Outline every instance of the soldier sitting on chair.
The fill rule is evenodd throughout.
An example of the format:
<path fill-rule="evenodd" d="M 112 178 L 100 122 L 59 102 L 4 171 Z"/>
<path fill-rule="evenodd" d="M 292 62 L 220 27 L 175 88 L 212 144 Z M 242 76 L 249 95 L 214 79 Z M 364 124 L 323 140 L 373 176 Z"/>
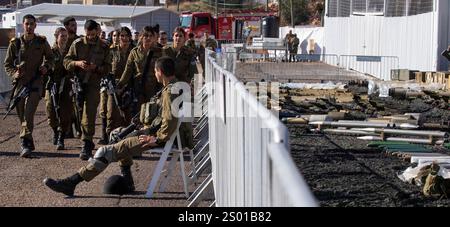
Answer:
<path fill-rule="evenodd" d="M 155 64 L 155 74 L 159 83 L 162 83 L 164 87 L 157 102 L 158 108 L 158 113 L 152 122 L 151 127 L 152 129 L 148 135 L 142 135 L 127 138 L 115 144 L 104 146 L 99 148 L 93 158 L 89 158 L 89 163 L 72 176 L 59 180 L 48 178 L 44 179 L 44 184 L 54 191 L 62 193 L 69 196 L 73 196 L 76 185 L 83 181 L 89 182 L 102 172 L 111 162 L 119 162 L 123 179 L 126 184 L 126 193 L 133 192 L 135 188 L 133 179 L 131 173 L 131 166 L 133 162 L 132 157 L 154 147 L 162 147 L 166 143 L 177 128 L 178 122 L 178 117 L 172 114 L 178 107 L 173 108 L 172 103 L 179 95 L 171 93 L 172 88 L 176 82 L 175 71 L 175 63 L 170 57 L 160 57 Z"/>

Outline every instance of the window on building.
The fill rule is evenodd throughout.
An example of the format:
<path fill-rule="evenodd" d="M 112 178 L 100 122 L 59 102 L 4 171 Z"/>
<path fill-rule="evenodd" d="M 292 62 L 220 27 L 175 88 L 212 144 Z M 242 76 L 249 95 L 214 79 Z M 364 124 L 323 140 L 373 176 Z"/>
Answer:
<path fill-rule="evenodd" d="M 406 0 L 386 0 L 386 11 L 385 16 L 390 17 L 395 17 L 406 16 Z"/>
<path fill-rule="evenodd" d="M 350 16 L 351 0 L 329 0 L 328 3 L 328 17 L 346 17 Z"/>
<path fill-rule="evenodd" d="M 367 4 L 366 2 L 367 8 L 367 12 L 370 13 L 384 13 L 384 0 L 367 0 Z"/>
<path fill-rule="evenodd" d="M 338 7 L 338 0 L 329 0 L 328 3 L 328 8 L 327 12 L 328 12 L 327 16 L 330 17 L 337 17 L 338 13 L 337 15 Z"/>
<path fill-rule="evenodd" d="M 433 0 L 409 0 L 408 13 L 408 15 L 414 15 L 426 13 L 434 11 L 433 10 Z"/>

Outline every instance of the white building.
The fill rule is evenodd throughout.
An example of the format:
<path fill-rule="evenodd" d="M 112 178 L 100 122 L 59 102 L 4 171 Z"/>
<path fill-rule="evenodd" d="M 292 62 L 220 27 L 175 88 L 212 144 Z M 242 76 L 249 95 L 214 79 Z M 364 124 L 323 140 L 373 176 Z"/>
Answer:
<path fill-rule="evenodd" d="M 448 0 L 326 0 L 326 13 L 324 21 L 324 52 L 329 54 L 350 55 L 397 56 L 399 68 L 405 68 L 413 70 L 430 71 L 448 70 L 448 61 L 440 54 L 449 45 L 449 10 L 450 5 Z"/>
<path fill-rule="evenodd" d="M 108 32 L 116 28 L 127 26 L 132 30 L 139 31 L 146 25 L 160 25 L 160 29 L 166 31 L 170 34 L 179 23 L 178 14 L 163 7 L 143 7 L 107 5 L 91 5 L 69 4 L 56 4 L 44 3 L 15 11 L 15 12 L 3 15 L 3 27 L 16 28 L 16 33 L 22 33 L 22 17 L 27 14 L 33 14 L 38 20 L 38 24 L 36 29 L 36 33 L 46 36 L 50 44 L 54 42 L 53 33 L 56 27 L 62 26 L 62 20 L 68 16 L 72 16 L 78 21 L 78 34 L 84 34 L 84 22 L 88 19 L 93 19 L 102 24 L 102 29 Z"/>

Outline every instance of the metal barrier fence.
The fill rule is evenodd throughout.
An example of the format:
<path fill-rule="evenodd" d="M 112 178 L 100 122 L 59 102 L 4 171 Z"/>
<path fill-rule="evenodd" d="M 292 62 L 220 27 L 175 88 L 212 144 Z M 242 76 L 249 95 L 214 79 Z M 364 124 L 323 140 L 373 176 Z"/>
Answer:
<path fill-rule="evenodd" d="M 243 84 L 231 73 L 222 68 L 213 57 L 214 53 L 207 50 L 206 55 L 206 84 L 208 91 L 208 114 L 210 154 L 211 158 L 213 182 L 216 199 L 216 206 L 317 206 L 316 201 L 308 186 L 299 172 L 290 155 L 289 148 L 289 136 L 287 128 L 277 118 L 252 95 L 246 89 Z M 273 94 L 277 91 L 271 90 Z"/>
<path fill-rule="evenodd" d="M 399 58 L 395 56 L 375 56 L 353 55 L 341 55 L 339 59 L 339 63 L 342 68 L 349 70 L 353 70 L 372 75 L 377 78 L 382 80 L 389 81 L 391 80 L 390 76 L 391 72 L 391 69 L 399 69 Z"/>

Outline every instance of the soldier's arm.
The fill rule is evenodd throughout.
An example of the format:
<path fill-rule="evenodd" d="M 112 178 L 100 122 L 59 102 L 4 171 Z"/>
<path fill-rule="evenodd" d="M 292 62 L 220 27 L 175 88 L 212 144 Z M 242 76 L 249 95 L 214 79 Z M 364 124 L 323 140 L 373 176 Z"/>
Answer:
<path fill-rule="evenodd" d="M 73 42 L 69 49 L 69 50 L 65 57 L 64 56 L 63 64 L 66 70 L 69 71 L 73 72 L 75 70 L 76 66 L 76 61 L 78 60 L 77 56 L 76 47 L 76 42 Z"/>
<path fill-rule="evenodd" d="M 119 89 L 125 87 L 128 82 L 133 74 L 135 65 L 134 64 L 134 54 L 135 53 L 131 52 L 128 57 L 124 71 L 117 85 Z"/>
<path fill-rule="evenodd" d="M 54 59 L 54 55 L 48 42 L 46 41 L 45 40 L 44 47 L 44 62 L 43 67 L 44 65 L 47 69 L 47 72 L 52 71 L 54 68 L 55 64 Z"/>
<path fill-rule="evenodd" d="M 170 94 L 170 89 L 167 89 L 162 95 L 162 119 L 161 126 L 157 132 L 156 135 L 158 143 L 159 142 L 164 142 L 168 141 L 171 135 L 173 134 L 177 127 L 178 121 L 179 119 L 175 116 L 172 115 L 172 101 L 178 96 L 176 95 Z"/>
<path fill-rule="evenodd" d="M 4 61 L 4 67 L 6 72 L 10 77 L 14 77 L 14 75 L 17 71 L 17 67 L 16 69 L 14 62 L 16 57 L 16 47 L 14 43 L 14 42 L 11 41 L 8 47 L 5 60 Z"/>

